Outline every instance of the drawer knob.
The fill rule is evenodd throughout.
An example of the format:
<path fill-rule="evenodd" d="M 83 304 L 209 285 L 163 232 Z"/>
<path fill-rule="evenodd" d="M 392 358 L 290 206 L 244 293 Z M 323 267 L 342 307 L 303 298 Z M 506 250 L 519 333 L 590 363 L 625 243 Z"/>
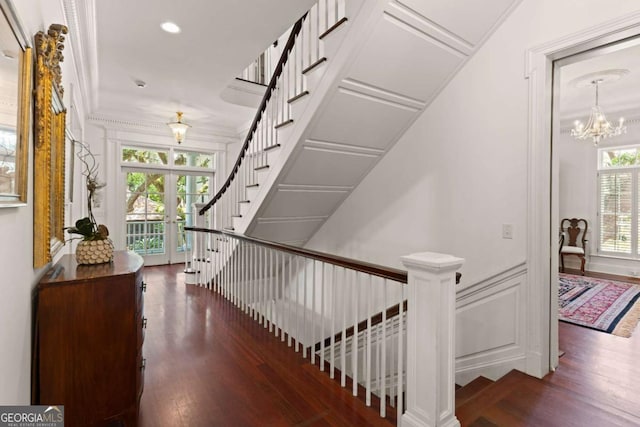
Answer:
<path fill-rule="evenodd" d="M 146 367 L 146 360 L 144 357 L 141 362 L 140 369 L 140 370 L 144 370 Z"/>
<path fill-rule="evenodd" d="M 146 328 L 147 326 L 148 319 L 145 317 L 143 317 L 142 322 L 142 328 Z"/>
<path fill-rule="evenodd" d="M 146 292 L 147 286 L 148 285 L 144 282 L 143 281 L 140 287 L 142 291 L 142 292 Z"/>

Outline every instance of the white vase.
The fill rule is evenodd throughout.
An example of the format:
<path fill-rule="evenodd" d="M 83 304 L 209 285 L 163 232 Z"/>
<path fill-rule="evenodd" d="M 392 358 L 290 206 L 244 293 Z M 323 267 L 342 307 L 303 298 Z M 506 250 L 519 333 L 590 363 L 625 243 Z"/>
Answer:
<path fill-rule="evenodd" d="M 76 249 L 76 260 L 78 264 L 98 264 L 110 262 L 113 260 L 113 255 L 114 247 L 112 241 L 108 239 L 85 241 L 79 242 Z"/>

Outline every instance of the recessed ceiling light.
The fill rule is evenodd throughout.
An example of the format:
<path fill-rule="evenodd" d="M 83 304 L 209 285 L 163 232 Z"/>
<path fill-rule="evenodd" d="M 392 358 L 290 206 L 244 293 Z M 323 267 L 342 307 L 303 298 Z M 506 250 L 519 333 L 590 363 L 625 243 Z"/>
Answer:
<path fill-rule="evenodd" d="M 146 86 L 146 82 L 145 82 L 141 80 L 136 80 L 135 83 L 139 88 L 144 88 Z"/>
<path fill-rule="evenodd" d="M 8 50 L 4 50 L 3 52 L 2 50 L 2 56 L 8 59 L 12 60 L 16 58 L 17 56 L 18 55 L 14 52 Z"/>
<path fill-rule="evenodd" d="M 165 31 L 172 34 L 176 34 L 181 32 L 181 30 L 179 26 L 172 22 L 168 21 L 161 24 L 161 28 Z"/>

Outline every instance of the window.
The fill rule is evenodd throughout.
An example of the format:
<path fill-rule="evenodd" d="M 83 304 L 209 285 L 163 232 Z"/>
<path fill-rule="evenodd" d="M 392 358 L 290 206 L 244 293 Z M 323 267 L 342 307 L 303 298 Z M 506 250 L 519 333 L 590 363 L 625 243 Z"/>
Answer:
<path fill-rule="evenodd" d="M 640 251 L 638 233 L 640 217 L 639 213 L 640 169 L 640 146 L 633 147 L 599 149 L 598 182 L 599 187 L 598 204 L 598 253 L 637 258 L 640 257 Z"/>
<path fill-rule="evenodd" d="M 195 152 L 174 150 L 174 165 L 179 166 L 185 166 L 210 169 L 213 169 L 213 154 Z"/>
<path fill-rule="evenodd" d="M 215 165 L 215 155 L 210 153 L 172 149 L 165 150 L 152 148 L 134 147 L 123 147 L 121 151 L 121 161 L 123 166 L 148 165 L 154 168 L 206 169 L 213 170 Z"/>
<path fill-rule="evenodd" d="M 122 171 L 126 173 L 125 188 L 125 206 L 124 215 L 126 226 L 125 234 L 127 249 L 134 251 L 146 257 L 154 258 L 154 263 L 184 258 L 184 251 L 192 245 L 184 230 L 184 226 L 194 226 L 195 222 L 192 207 L 193 203 L 206 203 L 212 196 L 214 185 L 216 153 L 192 151 L 170 147 L 121 146 L 120 156 Z"/>
<path fill-rule="evenodd" d="M 12 194 L 17 193 L 15 186 L 16 182 L 15 178 L 16 174 L 16 151 L 17 143 L 16 134 L 15 130 L 11 130 L 4 128 L 0 128 L 0 194 Z"/>
<path fill-rule="evenodd" d="M 148 150 L 130 147 L 126 147 L 122 149 L 122 163 L 132 163 L 156 165 L 168 165 L 168 151 L 156 150 Z"/>

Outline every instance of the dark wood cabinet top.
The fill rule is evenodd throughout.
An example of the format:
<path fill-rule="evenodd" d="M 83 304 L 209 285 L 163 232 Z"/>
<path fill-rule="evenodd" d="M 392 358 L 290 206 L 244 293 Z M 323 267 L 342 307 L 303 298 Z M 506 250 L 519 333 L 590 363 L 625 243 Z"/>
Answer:
<path fill-rule="evenodd" d="M 135 253 L 127 251 L 114 251 L 114 262 L 94 265 L 78 265 L 74 255 L 66 254 L 47 272 L 38 285 L 40 288 L 45 287 L 54 286 L 58 284 L 69 284 L 74 282 L 105 277 L 132 274 L 138 271 L 143 265 L 143 261 L 142 257 Z"/>

